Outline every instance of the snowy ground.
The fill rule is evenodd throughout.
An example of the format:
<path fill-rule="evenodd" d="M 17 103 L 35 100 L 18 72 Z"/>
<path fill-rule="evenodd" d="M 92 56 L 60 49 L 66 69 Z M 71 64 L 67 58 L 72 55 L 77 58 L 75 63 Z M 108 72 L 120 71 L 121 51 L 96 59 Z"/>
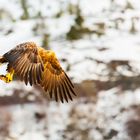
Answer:
<path fill-rule="evenodd" d="M 116 81 L 121 77 L 129 78 L 140 75 L 140 70 L 140 4 L 139 0 L 129 1 L 131 0 L 81 0 L 79 5 L 82 10 L 82 14 L 84 18 L 84 22 L 82 26 L 91 29 L 92 33 L 83 35 L 79 40 L 66 40 L 66 34 L 74 24 L 75 14 L 70 14 L 68 11 L 68 7 L 70 3 L 74 5 L 78 4 L 78 0 L 51 0 L 34 0 L 28 1 L 30 19 L 22 20 L 23 11 L 19 0 L 0 0 L 0 55 L 1 55 L 21 42 L 30 41 L 35 41 L 38 45 L 42 46 L 42 39 L 44 34 L 50 34 L 49 47 L 50 48 L 55 51 L 63 67 L 72 79 L 74 83 L 80 83 L 86 80 L 97 80 L 107 82 L 112 82 Z M 0 139 L 11 140 L 60 140 L 64 139 L 69 140 L 120 140 L 140 140 L 139 131 L 133 130 L 129 131 L 131 120 L 140 124 L 139 110 L 140 100 L 140 88 L 135 88 L 135 81 L 128 89 L 123 90 L 120 82 L 119 86 L 104 90 L 97 92 L 96 102 L 89 98 L 84 98 L 76 99 L 72 102 L 67 104 L 55 103 L 54 101 L 50 102 L 43 100 L 40 102 L 28 104 L 5 106 L 0 107 L 1 116 L 0 118 L 1 122 L 0 125 L 1 135 Z M 13 96 L 13 91 L 22 89 L 19 94 L 23 93 L 26 94 L 32 92 L 38 95 L 39 91 L 32 87 L 28 86 L 24 86 L 24 84 L 16 81 L 7 85 L 0 80 L 0 96 Z M 0 69 L 0 73 L 5 73 L 5 66 Z M 61 10 L 63 12 L 60 17 L 55 17 Z M 40 12 L 42 16 L 41 18 L 37 18 L 38 12 Z M 34 101 L 33 97 L 29 98 Z"/>
<path fill-rule="evenodd" d="M 94 139 L 99 140 L 109 140 L 107 139 L 116 140 L 131 140 L 127 133 L 127 129 L 126 125 L 128 121 L 128 117 L 131 120 L 139 121 L 139 114 L 133 110 L 133 106 L 137 106 L 140 105 L 140 99 L 139 94 L 140 90 L 136 90 L 133 94 L 129 91 L 123 93 L 119 93 L 118 89 L 110 89 L 109 91 L 99 92 L 99 99 L 96 104 L 90 100 L 82 99 L 78 101 L 75 101 L 69 104 L 61 104 L 53 102 L 47 103 L 32 104 L 18 105 L 14 105 L 10 107 L 1 107 L 0 110 L 3 114 L 0 118 L 1 122 L 1 130 L 8 129 L 8 132 L 5 134 L 2 130 L 1 134 L 1 138 L 4 135 L 6 140 L 25 140 L 29 139 L 34 140 L 39 140 L 37 139 L 43 140 L 47 139 L 52 140 L 61 140 L 63 139 L 70 140 L 74 138 L 77 140 L 81 140 L 85 139 L 92 140 Z"/>

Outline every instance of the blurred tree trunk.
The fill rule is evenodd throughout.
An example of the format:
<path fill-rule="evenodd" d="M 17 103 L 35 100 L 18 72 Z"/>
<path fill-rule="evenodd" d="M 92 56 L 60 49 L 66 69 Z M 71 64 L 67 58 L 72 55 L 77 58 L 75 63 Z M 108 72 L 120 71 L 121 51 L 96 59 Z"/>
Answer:
<path fill-rule="evenodd" d="M 23 10 L 23 14 L 21 18 L 22 19 L 28 19 L 29 18 L 29 14 L 28 9 L 27 0 L 21 0 L 21 6 Z"/>
<path fill-rule="evenodd" d="M 46 33 L 44 33 L 42 39 L 42 47 L 46 49 L 50 50 L 49 43 L 50 35 Z"/>

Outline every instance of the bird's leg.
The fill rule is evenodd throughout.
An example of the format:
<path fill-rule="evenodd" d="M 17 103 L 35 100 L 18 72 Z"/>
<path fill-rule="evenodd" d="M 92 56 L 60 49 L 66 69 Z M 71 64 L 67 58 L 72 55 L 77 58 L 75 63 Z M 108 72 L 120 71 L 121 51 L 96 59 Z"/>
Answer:
<path fill-rule="evenodd" d="M 14 71 L 11 67 L 9 71 L 8 69 L 8 73 L 5 75 L 0 75 L 0 80 L 2 80 L 7 83 L 11 82 L 13 79 Z"/>

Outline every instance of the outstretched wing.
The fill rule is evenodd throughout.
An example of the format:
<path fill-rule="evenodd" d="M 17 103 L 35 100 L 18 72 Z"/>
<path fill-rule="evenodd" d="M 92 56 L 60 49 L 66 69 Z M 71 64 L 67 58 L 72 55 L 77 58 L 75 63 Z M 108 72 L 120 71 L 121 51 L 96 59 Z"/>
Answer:
<path fill-rule="evenodd" d="M 2 56 L 9 62 L 9 65 L 14 68 L 15 72 L 20 79 L 20 80 L 25 81 L 25 85 L 26 84 L 30 83 L 30 85 L 35 84 L 40 84 L 40 83 L 42 79 L 42 74 L 44 70 L 44 68 L 41 57 L 39 56 L 36 44 L 32 42 L 28 42 L 20 44 L 13 49 L 8 52 Z"/>
<path fill-rule="evenodd" d="M 75 92 L 74 91 L 74 87 L 71 81 L 64 71 L 61 67 L 55 55 L 51 55 L 46 53 L 46 57 L 45 55 L 47 61 L 44 67 L 44 71 L 42 77 L 42 81 L 41 85 L 44 89 L 47 93 L 48 92 L 51 98 L 54 96 L 54 97 L 56 101 L 61 100 L 61 102 L 64 102 L 65 99 L 68 103 L 69 98 L 71 101 L 72 99 L 72 94 L 76 96 Z"/>

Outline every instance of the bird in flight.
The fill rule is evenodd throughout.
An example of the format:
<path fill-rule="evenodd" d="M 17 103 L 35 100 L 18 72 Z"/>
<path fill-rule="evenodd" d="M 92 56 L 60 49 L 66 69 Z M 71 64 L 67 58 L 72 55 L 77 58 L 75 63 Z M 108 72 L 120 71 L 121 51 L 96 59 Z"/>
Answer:
<path fill-rule="evenodd" d="M 74 91 L 74 87 L 71 81 L 65 72 L 62 68 L 55 54 L 52 50 L 46 50 L 42 48 L 37 46 L 34 42 L 26 42 L 16 46 L 15 48 L 9 51 L 2 56 L 0 58 L 0 62 L 1 64 L 6 63 L 8 63 L 7 68 L 7 74 L 5 75 L 0 75 L 0 79 L 7 83 L 11 82 L 13 80 L 13 76 L 15 73 L 20 80 L 25 82 L 26 86 L 28 83 L 32 86 L 33 85 L 39 85 L 44 89 L 46 93 L 49 93 L 50 97 L 54 97 L 56 101 L 60 100 L 62 102 L 72 100 L 72 95 L 76 95 Z"/>

